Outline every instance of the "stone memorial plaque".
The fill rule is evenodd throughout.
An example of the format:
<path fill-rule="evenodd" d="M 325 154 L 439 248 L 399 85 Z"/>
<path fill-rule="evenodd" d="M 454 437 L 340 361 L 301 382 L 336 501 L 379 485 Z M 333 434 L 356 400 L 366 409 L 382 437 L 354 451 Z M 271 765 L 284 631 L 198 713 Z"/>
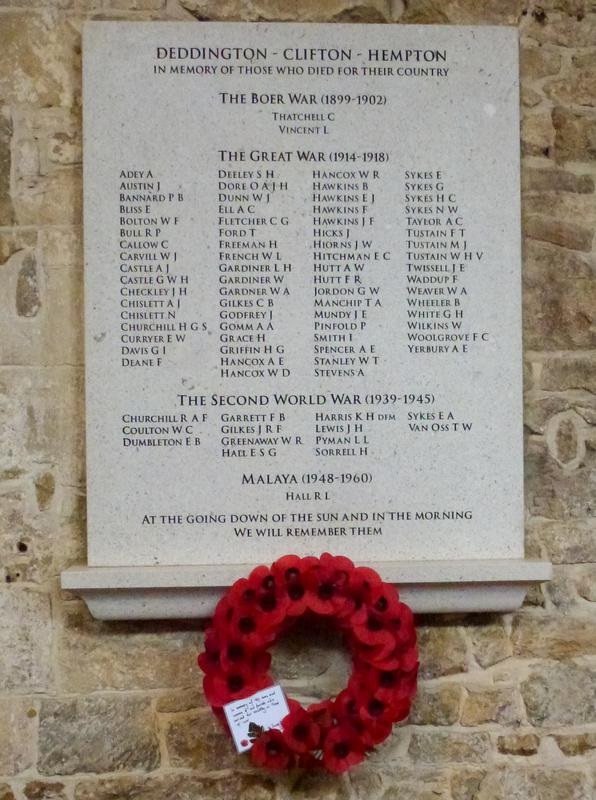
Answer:
<path fill-rule="evenodd" d="M 90 566 L 217 565 L 269 562 L 283 553 L 341 553 L 361 562 L 523 558 L 518 77 L 516 30 L 496 27 L 91 22 L 84 32 L 84 71 L 87 420 L 89 559 Z"/>

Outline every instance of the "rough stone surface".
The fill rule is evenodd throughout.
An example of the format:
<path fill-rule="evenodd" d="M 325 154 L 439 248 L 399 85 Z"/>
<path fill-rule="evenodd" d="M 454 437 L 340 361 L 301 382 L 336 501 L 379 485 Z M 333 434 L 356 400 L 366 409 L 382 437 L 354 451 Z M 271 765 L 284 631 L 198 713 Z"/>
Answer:
<path fill-rule="evenodd" d="M 539 441 L 529 442 L 527 449 L 526 468 L 527 494 L 526 499 L 530 513 L 536 516 L 563 520 L 594 517 L 596 508 L 592 488 L 596 479 L 596 452 L 588 450 L 585 455 L 585 460 L 572 470 L 566 470 L 551 457 L 545 444 Z"/>
<path fill-rule="evenodd" d="M 0 800 L 15 800 L 15 796 L 10 786 L 4 783 L 0 783 Z"/>
<path fill-rule="evenodd" d="M 35 743 L 34 739 L 36 726 L 34 706 L 32 702 L 24 698 L 0 698 L 0 774 L 7 776 L 16 775 L 30 768 L 35 761 Z"/>
<path fill-rule="evenodd" d="M 542 769 L 533 767 L 503 766 L 488 773 L 480 783 L 477 793 L 472 796 L 474 800 L 529 800 L 590 800 L 590 790 L 586 775 L 579 771 L 567 769 Z"/>
<path fill-rule="evenodd" d="M 186 800 L 207 798 L 214 800 L 273 800 L 276 785 L 270 778 L 263 776 L 234 774 L 216 778 L 204 778 L 190 774 L 166 774 L 154 777 L 144 777 L 136 775 L 96 780 L 82 780 L 75 787 L 75 800 L 165 800 Z"/>
<path fill-rule="evenodd" d="M 545 662 L 532 669 L 529 676 L 521 685 L 521 691 L 530 723 L 539 727 L 553 725 L 580 725 L 596 722 L 596 671 L 588 667 L 579 666 L 571 662 L 563 663 Z"/>
<path fill-rule="evenodd" d="M 454 684 L 446 684 L 436 687 L 419 687 L 409 718 L 411 723 L 419 725 L 434 725 L 438 726 L 455 724 L 459 717 L 459 713 L 464 691 L 461 686 Z"/>
<path fill-rule="evenodd" d="M 590 348 L 596 345 L 595 309 L 596 305 L 596 267 L 591 256 L 569 251 L 547 242 L 528 238 L 524 244 L 524 329 L 527 347 L 548 350 Z M 538 180 L 537 176 L 530 176 L 530 180 Z"/>
<path fill-rule="evenodd" d="M 209 710 L 177 716 L 166 723 L 165 730 L 165 740 L 170 764 L 174 767 L 184 767 L 206 771 L 216 769 L 233 769 L 237 761 L 237 754 L 231 740 Z"/>
<path fill-rule="evenodd" d="M 490 751 L 490 737 L 487 733 L 431 732 L 413 730 L 412 736 L 408 751 L 411 758 L 417 762 L 436 763 L 448 762 L 461 763 L 480 763 L 486 760 Z"/>
<path fill-rule="evenodd" d="M 50 603 L 48 595 L 22 587 L 14 586 L 0 590 L 0 619 L 4 622 L 0 627 L 0 651 L 4 655 L 0 661 L 0 688 L 5 692 L 13 690 L 19 693 L 26 691 L 44 691 L 51 687 L 51 675 L 50 658 L 52 635 L 50 616 Z"/>
<path fill-rule="evenodd" d="M 498 736 L 497 745 L 499 752 L 506 755 L 527 756 L 535 755 L 538 751 L 540 743 L 539 737 L 531 733 L 525 734 Z"/>
<path fill-rule="evenodd" d="M 361 22 L 384 22 L 390 18 L 390 0 L 327 0 L 323 2 L 316 0 L 306 0 L 298 5 L 291 0 L 216 0 L 183 0 L 182 5 L 199 19 L 259 21 L 268 20 L 290 21 Z"/>
<path fill-rule="evenodd" d="M 517 692 L 510 688 L 469 689 L 464 703 L 460 722 L 464 726 L 475 726 L 490 723 L 497 723 L 505 726 L 519 724 L 522 717 L 521 704 Z"/>
<path fill-rule="evenodd" d="M 81 772 L 101 773 L 128 770 L 151 770 L 156 768 L 160 763 L 159 746 L 153 727 L 153 718 L 149 699 L 138 697 L 95 696 L 69 700 L 44 700 L 41 705 L 39 725 L 39 749 L 38 770 L 45 775 L 69 775 Z"/>
<path fill-rule="evenodd" d="M 515 616 L 513 626 L 512 639 L 515 654 L 522 657 L 540 657 L 558 659 L 566 659 L 584 655 L 596 655 L 596 644 L 593 618 L 587 616 L 551 615 L 528 612 L 523 612 Z"/>
<path fill-rule="evenodd" d="M 87 692 L 102 689 L 146 689 L 188 687 L 198 680 L 196 658 L 199 648 L 199 637 L 193 627 L 180 623 L 103 623 L 92 618 L 83 603 L 65 604 L 63 624 L 58 640 L 57 657 L 59 668 L 59 682 L 65 691 Z"/>
<path fill-rule="evenodd" d="M 36 780 L 27 783 L 23 789 L 23 793 L 28 800 L 67 800 L 66 790 L 64 784 L 57 782 L 49 782 Z"/>
<path fill-rule="evenodd" d="M 577 756 L 596 749 L 596 733 L 586 733 L 574 735 L 555 735 L 555 740 L 561 751 L 567 756 Z"/>
<path fill-rule="evenodd" d="M 507 658 L 512 655 L 511 643 L 504 626 L 502 618 L 497 616 L 481 615 L 470 617 L 467 632 L 471 643 L 473 655 L 481 667 L 489 667 Z"/>
<path fill-rule="evenodd" d="M 555 133 L 555 144 L 554 151 L 557 162 L 565 163 L 571 161 L 588 162 L 596 160 L 596 116 L 591 113 L 578 112 L 558 106 L 552 110 L 552 122 Z"/>
<path fill-rule="evenodd" d="M 428 619 L 422 619 L 418 632 L 418 644 L 420 652 L 420 678 L 432 678 L 467 671 L 467 648 L 464 633 L 460 628 L 438 618 L 433 626 Z"/>

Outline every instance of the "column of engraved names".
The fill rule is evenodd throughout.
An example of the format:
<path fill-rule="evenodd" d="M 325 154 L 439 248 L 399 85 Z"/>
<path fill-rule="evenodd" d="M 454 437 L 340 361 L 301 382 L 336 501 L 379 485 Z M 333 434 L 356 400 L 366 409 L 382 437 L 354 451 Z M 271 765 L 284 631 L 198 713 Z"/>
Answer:
<path fill-rule="evenodd" d="M 288 162 L 292 154 L 253 150 L 219 150 L 218 155 L 217 192 L 219 362 L 218 375 L 224 382 L 241 379 L 242 393 L 230 397 L 231 410 L 219 414 L 221 457 L 247 459 L 276 458 L 282 451 L 302 445 L 301 437 L 287 430 L 288 418 L 286 409 L 270 408 L 267 396 L 254 393 L 255 385 L 287 379 L 292 375 L 292 366 L 287 360 L 287 332 L 284 328 L 288 305 L 293 300 L 291 281 L 293 266 L 291 259 L 285 255 L 283 237 L 290 224 L 290 218 L 283 208 L 290 187 L 279 164 L 272 165 L 272 161 Z M 263 407 L 252 405 L 253 400 L 259 401 Z"/>
<path fill-rule="evenodd" d="M 467 353 L 473 345 L 488 341 L 488 333 L 469 329 L 466 318 L 471 299 L 467 278 L 472 270 L 482 268 L 485 254 L 471 245 L 456 193 L 451 190 L 442 170 L 406 170 L 404 176 L 405 191 L 404 196 L 406 241 L 406 262 L 407 346 L 410 354 L 432 354 L 446 356 L 450 354 Z"/>
<path fill-rule="evenodd" d="M 118 193 L 118 206 L 119 316 L 120 366 L 128 368 L 157 368 L 162 366 L 171 349 L 184 343 L 189 334 L 198 333 L 200 326 L 196 320 L 183 319 L 182 315 L 188 308 L 189 278 L 179 261 L 174 240 L 184 202 L 184 194 L 177 188 L 167 187 L 153 169 L 122 169 L 119 174 Z"/>
<path fill-rule="evenodd" d="M 375 205 L 377 201 L 377 185 L 381 177 L 379 169 L 327 169 L 312 170 L 313 230 L 314 338 L 314 376 L 326 378 L 346 378 L 369 376 L 378 371 L 382 355 L 378 341 L 374 340 L 375 322 L 383 312 L 382 292 L 378 281 L 379 271 L 386 267 L 391 253 L 379 249 L 375 240 Z"/>
<path fill-rule="evenodd" d="M 285 305 L 291 297 L 290 277 L 292 272 L 291 260 L 284 257 L 279 239 L 280 231 L 288 227 L 289 219 L 279 209 L 280 198 L 287 193 L 288 183 L 280 174 L 279 169 L 260 163 L 255 152 L 221 150 L 219 154 L 220 162 L 217 171 L 219 269 L 219 374 L 222 379 L 242 378 L 261 381 L 288 377 L 293 373 L 286 361 L 286 343 L 282 326 Z"/>
<path fill-rule="evenodd" d="M 384 314 L 382 283 L 383 274 L 390 270 L 391 252 L 382 247 L 376 231 L 376 211 L 379 187 L 384 177 L 380 168 L 371 169 L 362 167 L 346 169 L 316 168 L 312 173 L 314 329 L 314 375 L 319 378 L 340 380 L 349 382 L 358 377 L 374 378 L 382 374 L 382 362 L 387 350 L 377 333 Z M 314 454 L 321 457 L 362 457 L 370 454 L 370 430 L 376 419 L 375 411 L 345 408 L 339 393 L 332 409 L 315 412 Z M 351 395 L 351 400 L 359 404 L 365 402 L 365 397 Z"/>

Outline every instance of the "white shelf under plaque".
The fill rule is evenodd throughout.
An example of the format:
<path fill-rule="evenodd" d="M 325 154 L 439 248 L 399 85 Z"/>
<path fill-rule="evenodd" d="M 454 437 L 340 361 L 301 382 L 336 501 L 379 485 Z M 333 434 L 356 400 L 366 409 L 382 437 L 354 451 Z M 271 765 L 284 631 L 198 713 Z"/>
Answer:
<path fill-rule="evenodd" d="M 73 567 L 62 574 L 62 587 L 83 597 L 94 617 L 105 620 L 139 619 L 200 618 L 211 616 L 217 602 L 227 587 L 238 578 L 248 574 L 251 565 L 228 565 L 222 566 L 78 567 Z M 550 579 L 552 568 L 549 562 L 521 559 L 494 560 L 424 561 L 372 563 L 367 565 L 377 570 L 383 579 L 399 586 L 401 599 L 417 613 L 510 612 L 519 608 L 530 585 Z"/>

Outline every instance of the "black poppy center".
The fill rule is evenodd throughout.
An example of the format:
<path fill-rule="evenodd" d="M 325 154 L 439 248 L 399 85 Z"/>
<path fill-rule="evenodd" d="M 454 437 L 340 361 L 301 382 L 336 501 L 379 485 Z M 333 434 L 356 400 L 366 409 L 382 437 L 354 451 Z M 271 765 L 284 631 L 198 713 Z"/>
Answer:
<path fill-rule="evenodd" d="M 269 612 L 275 609 L 277 602 L 274 594 L 266 594 L 261 598 L 260 602 L 260 606 L 263 611 Z"/>
<path fill-rule="evenodd" d="M 239 660 L 243 657 L 244 653 L 244 648 L 239 643 L 234 643 L 229 646 L 227 652 L 228 657 L 231 661 L 235 661 Z"/>
<path fill-rule="evenodd" d="M 396 673 L 391 672 L 382 672 L 380 676 L 380 685 L 385 688 L 389 688 L 395 686 L 397 679 Z"/>
<path fill-rule="evenodd" d="M 268 755 L 273 756 L 279 755 L 281 751 L 280 745 L 278 741 L 274 740 L 269 740 L 267 743 L 266 748 Z"/>
<path fill-rule="evenodd" d="M 230 675 L 227 682 L 230 692 L 234 693 L 239 691 L 243 688 L 244 684 L 244 678 L 240 675 Z"/>
<path fill-rule="evenodd" d="M 295 739 L 299 741 L 303 741 L 307 738 L 308 734 L 308 726 L 304 723 L 298 723 L 293 729 L 293 734 Z"/>
<path fill-rule="evenodd" d="M 324 600 L 328 600 L 333 596 L 334 592 L 334 587 L 333 583 L 329 582 L 323 582 L 319 588 L 318 593 L 320 599 Z"/>
<path fill-rule="evenodd" d="M 275 584 L 275 580 L 273 575 L 268 575 L 264 579 L 263 578 L 262 585 L 265 590 L 269 590 L 273 589 Z"/>
<path fill-rule="evenodd" d="M 304 595 L 305 590 L 303 586 L 299 584 L 294 584 L 288 588 L 288 594 L 290 598 L 294 601 L 300 600 Z"/>
<path fill-rule="evenodd" d="M 300 574 L 298 569 L 294 567 L 290 568 L 288 568 L 285 573 L 285 577 L 288 582 L 295 580 L 299 575 Z"/>
<path fill-rule="evenodd" d="M 252 617 L 242 617 L 239 621 L 238 626 L 241 632 L 245 634 L 249 634 L 253 632 L 256 627 L 256 623 Z"/>
<path fill-rule="evenodd" d="M 382 612 L 386 611 L 388 607 L 388 603 L 387 599 L 383 596 L 379 598 L 375 605 L 376 610 L 382 613 Z"/>
<path fill-rule="evenodd" d="M 343 741 L 335 744 L 333 748 L 334 755 L 339 759 L 343 759 L 347 757 L 350 751 L 350 747 L 348 743 Z"/>
<path fill-rule="evenodd" d="M 374 698 L 370 700 L 368 706 L 368 710 L 371 716 L 375 717 L 381 715 L 384 709 L 384 704 L 379 699 Z"/>
<path fill-rule="evenodd" d="M 367 623 L 367 627 L 369 631 L 375 632 L 380 630 L 383 628 L 383 624 L 381 620 L 374 616 L 369 616 Z"/>

